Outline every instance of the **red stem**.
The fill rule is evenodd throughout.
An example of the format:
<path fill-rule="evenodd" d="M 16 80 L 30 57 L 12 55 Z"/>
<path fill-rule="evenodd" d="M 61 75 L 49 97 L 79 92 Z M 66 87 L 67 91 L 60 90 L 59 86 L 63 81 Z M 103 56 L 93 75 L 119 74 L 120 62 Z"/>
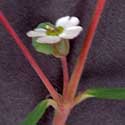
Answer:
<path fill-rule="evenodd" d="M 61 60 L 63 72 L 63 93 L 64 99 L 66 95 L 65 96 L 66 93 L 69 80 L 68 66 L 67 62 L 67 58 L 66 57 L 62 57 Z"/>
<path fill-rule="evenodd" d="M 82 73 L 84 69 L 85 64 L 88 54 L 90 48 L 92 43 L 92 41 L 94 37 L 97 27 L 98 24 L 102 13 L 106 2 L 106 0 L 98 0 L 97 3 L 95 10 L 93 14 L 93 15 L 92 19 L 88 28 L 88 31 L 86 35 L 85 39 L 83 43 L 82 49 L 79 56 L 75 67 L 70 80 L 68 88 L 68 94 L 67 92 L 68 98 L 69 99 L 73 99 L 76 93 L 80 79 Z"/>
<path fill-rule="evenodd" d="M 9 33 L 13 38 L 18 46 L 22 51 L 22 52 L 33 68 L 36 72 L 37 74 L 43 82 L 45 86 L 48 90 L 52 97 L 56 100 L 58 99 L 58 94 L 52 85 L 43 72 L 40 68 L 36 61 L 35 60 L 32 56 L 28 49 L 27 49 L 23 43 L 23 41 L 22 41 L 14 30 L 9 23 L 3 14 L 1 10 L 0 13 L 0 20 L 3 25 Z"/>
<path fill-rule="evenodd" d="M 54 119 L 53 120 L 53 124 L 51 125 L 65 125 L 67 119 L 70 113 L 71 109 L 67 108 L 69 109 L 65 109 L 62 105 L 61 110 L 59 107 L 59 109 L 55 111 Z M 63 108 L 64 108 L 64 109 L 63 110 Z"/>

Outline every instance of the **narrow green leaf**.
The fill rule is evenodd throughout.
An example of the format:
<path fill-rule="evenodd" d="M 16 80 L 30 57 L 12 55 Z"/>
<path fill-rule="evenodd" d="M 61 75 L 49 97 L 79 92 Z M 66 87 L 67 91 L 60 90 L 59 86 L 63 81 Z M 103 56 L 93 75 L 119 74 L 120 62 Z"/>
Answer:
<path fill-rule="evenodd" d="M 43 115 L 48 107 L 49 106 L 48 101 L 47 99 L 39 103 L 31 113 L 29 113 L 25 120 L 22 122 L 22 125 L 36 125 L 37 123 Z"/>
<path fill-rule="evenodd" d="M 94 97 L 102 99 L 112 99 L 121 100 L 125 100 L 125 88 L 90 88 L 92 89 L 88 89 L 85 93 L 86 94 L 90 97 Z"/>

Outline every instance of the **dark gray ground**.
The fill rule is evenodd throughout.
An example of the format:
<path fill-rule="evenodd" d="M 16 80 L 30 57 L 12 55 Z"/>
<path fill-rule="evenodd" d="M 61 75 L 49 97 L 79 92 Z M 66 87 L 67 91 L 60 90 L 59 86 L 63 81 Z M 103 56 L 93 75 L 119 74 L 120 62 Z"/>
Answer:
<path fill-rule="evenodd" d="M 72 70 L 81 47 L 82 41 L 85 35 L 87 28 L 96 0 L 0 0 L 0 9 L 2 9 L 8 19 L 16 31 L 23 40 L 34 56 L 55 87 L 60 91 L 62 87 L 62 75 L 61 68 L 59 60 L 52 57 L 36 53 L 33 49 L 31 45 L 31 41 L 26 37 L 25 33 L 36 26 L 39 22 L 50 21 L 55 22 L 56 19 L 62 16 L 69 15 L 74 15 L 80 18 L 81 24 L 84 28 L 82 33 L 79 38 L 71 41 L 71 52 L 68 58 L 70 74 Z M 90 51 L 85 70 L 80 82 L 79 91 L 89 87 L 99 86 L 100 87 L 114 87 L 125 87 L 125 0 L 108 0 L 102 17 L 98 28 L 96 34 L 92 47 Z M 46 97 L 48 93 L 44 86 L 19 49 L 3 27 L 0 24 L 0 125 L 19 125 L 20 121 L 24 119 L 27 113 L 33 109 L 38 102 Z M 125 125 L 125 101 L 114 101 L 100 100 L 93 99 L 82 103 L 73 110 L 68 121 L 68 125 Z M 53 110 L 50 108 L 42 120 L 40 125 L 51 125 Z"/>

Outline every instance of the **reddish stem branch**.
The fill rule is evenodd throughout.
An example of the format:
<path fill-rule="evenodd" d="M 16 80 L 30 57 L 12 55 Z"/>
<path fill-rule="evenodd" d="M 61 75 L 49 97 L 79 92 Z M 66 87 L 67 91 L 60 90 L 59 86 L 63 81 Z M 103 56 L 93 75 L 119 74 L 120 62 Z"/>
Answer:
<path fill-rule="evenodd" d="M 68 66 L 67 62 L 67 58 L 66 57 L 62 57 L 61 60 L 63 72 L 63 95 L 65 99 L 65 95 L 66 93 L 69 80 Z"/>
<path fill-rule="evenodd" d="M 68 97 L 69 99 L 73 99 L 76 93 L 78 86 L 79 82 L 82 72 L 84 69 L 85 64 L 88 54 L 90 48 L 92 43 L 92 41 L 94 37 L 97 27 L 97 26 L 99 22 L 99 20 L 103 11 L 106 1 L 107 0 L 98 0 L 97 3 L 95 10 L 93 14 L 93 15 L 92 19 L 88 28 L 88 31 L 86 35 L 85 39 L 83 43 L 82 49 L 79 56 L 75 67 L 70 80 L 68 88 Z"/>
<path fill-rule="evenodd" d="M 22 41 L 14 30 L 9 23 L 1 11 L 0 12 L 0 20 L 3 25 L 9 33 L 13 38 L 18 46 L 22 51 L 22 52 L 33 68 L 36 72 L 37 74 L 43 82 L 45 86 L 48 90 L 52 97 L 56 100 L 58 99 L 58 94 L 52 85 L 43 72 L 40 68 L 36 61 L 35 60 L 32 56 L 28 49 L 27 49 L 23 43 L 23 41 Z"/>

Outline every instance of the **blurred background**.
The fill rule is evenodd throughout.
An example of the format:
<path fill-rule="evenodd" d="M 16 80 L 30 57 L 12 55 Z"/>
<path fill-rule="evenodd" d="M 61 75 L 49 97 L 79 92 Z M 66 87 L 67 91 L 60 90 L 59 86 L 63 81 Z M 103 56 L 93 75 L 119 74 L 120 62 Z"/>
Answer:
<path fill-rule="evenodd" d="M 26 36 L 26 32 L 36 27 L 40 23 L 46 21 L 50 21 L 53 23 L 59 18 L 67 15 L 72 16 L 76 16 L 79 18 L 84 29 L 80 36 L 70 42 L 71 48 L 68 57 L 69 68 L 71 73 L 82 45 L 89 22 L 97 0 L 28 0 L 0 0 L 0 8 L 4 13 L 6 17 L 15 30 L 22 39 L 25 45 L 27 46 L 42 68 L 44 72 L 53 84 L 53 85 L 60 93 L 62 90 L 62 78 L 63 80 L 61 65 L 59 60 L 51 56 L 47 56 L 42 54 L 37 53 L 33 48 L 31 44 L 31 40 Z M 79 91 L 82 91 L 90 87 L 125 87 L 125 0 L 107 0 L 106 6 L 101 19 L 94 39 L 93 44 L 90 50 L 85 69 L 82 76 L 79 87 Z M 19 125 L 20 123 L 26 116 L 36 105 L 40 101 L 50 95 L 48 93 L 41 81 L 25 58 L 22 53 L 8 33 L 1 24 L 0 26 L 0 125 Z M 91 99 L 78 105 L 72 112 L 67 122 L 68 125 L 125 125 L 125 101 L 101 100 Z M 40 120 L 39 125 L 51 125 L 52 118 L 53 114 L 53 109 L 49 108 L 43 118 Z"/>

